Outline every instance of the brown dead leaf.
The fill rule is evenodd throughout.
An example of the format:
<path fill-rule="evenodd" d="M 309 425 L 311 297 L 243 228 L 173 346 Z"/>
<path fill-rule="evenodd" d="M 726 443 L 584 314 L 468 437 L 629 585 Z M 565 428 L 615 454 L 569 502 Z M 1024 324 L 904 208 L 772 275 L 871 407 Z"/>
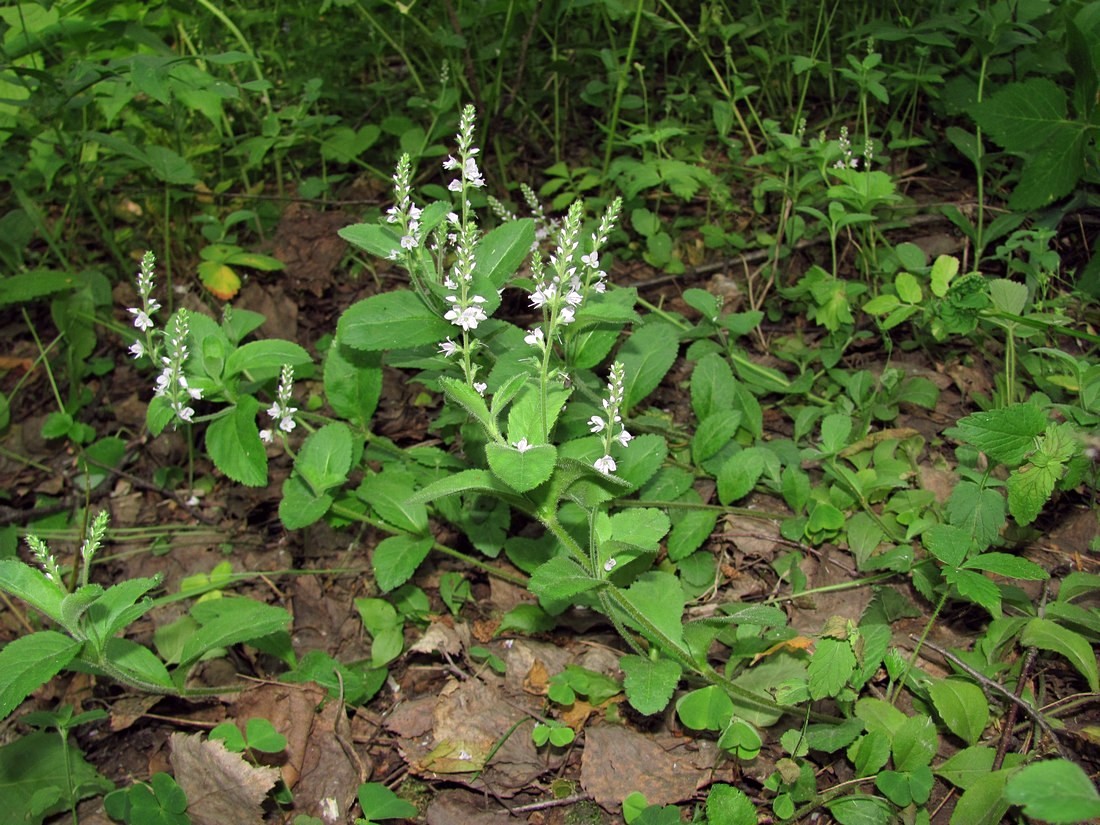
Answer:
<path fill-rule="evenodd" d="M 186 794 L 189 801 L 188 813 L 194 825 L 263 825 L 262 802 L 279 778 L 279 772 L 273 768 L 255 767 L 246 762 L 242 755 L 228 751 L 222 742 L 207 740 L 198 735 L 189 735 L 177 732 L 171 735 L 171 763 L 175 779 Z"/>
<path fill-rule="evenodd" d="M 114 732 L 123 731 L 130 727 L 164 697 L 157 695 L 144 695 L 119 699 L 112 703 L 110 713 L 110 729 Z"/>
<path fill-rule="evenodd" d="M 540 660 L 535 660 L 528 671 L 523 681 L 523 688 L 524 692 L 537 696 L 545 696 L 548 691 L 548 687 L 550 676 L 545 664 Z"/>
<path fill-rule="evenodd" d="M 713 781 L 725 781 L 722 771 L 716 771 L 714 767 L 718 759 L 716 745 L 706 740 L 693 741 L 689 750 L 684 740 L 669 737 L 657 738 L 621 726 L 598 726 L 586 730 L 582 757 L 581 784 L 600 806 L 609 811 L 618 811 L 623 799 L 633 791 L 642 791 L 650 804 L 666 805 L 681 802 L 692 797 L 699 788 Z"/>
<path fill-rule="evenodd" d="M 433 622 L 421 637 L 408 649 L 412 652 L 418 652 L 427 654 L 438 653 L 454 657 L 460 656 L 464 648 L 470 644 L 470 632 L 469 625 L 465 623 L 455 625 L 442 622 Z"/>

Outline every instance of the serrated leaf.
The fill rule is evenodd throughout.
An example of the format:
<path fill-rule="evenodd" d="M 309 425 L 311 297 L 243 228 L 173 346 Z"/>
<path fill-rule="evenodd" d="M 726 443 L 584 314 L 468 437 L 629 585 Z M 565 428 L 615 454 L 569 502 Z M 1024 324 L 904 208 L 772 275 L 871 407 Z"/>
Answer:
<path fill-rule="evenodd" d="M 376 353 L 368 353 L 343 347 L 338 340 L 330 347 L 325 360 L 323 378 L 326 399 L 336 414 L 361 429 L 367 429 L 379 401 L 382 384 L 381 357 Z"/>
<path fill-rule="evenodd" d="M 355 349 L 370 351 L 410 348 L 442 341 L 456 329 L 422 302 L 419 296 L 409 290 L 394 290 L 372 296 L 355 303 L 342 314 L 337 326 L 337 338 L 344 344 Z"/>
<path fill-rule="evenodd" d="M 1004 496 L 994 489 L 984 488 L 969 480 L 962 480 L 953 489 L 947 503 L 946 509 L 949 520 L 952 525 L 961 529 L 970 535 L 973 546 L 983 549 L 989 546 L 998 538 L 1006 520 L 1006 508 Z"/>
<path fill-rule="evenodd" d="M 935 772 L 950 783 L 964 790 L 970 787 L 975 780 L 990 773 L 996 753 L 994 748 L 986 746 L 971 746 L 954 754 L 938 766 Z"/>
<path fill-rule="evenodd" d="M 643 615 L 657 630 L 674 643 L 681 643 L 683 630 L 682 619 L 685 601 L 682 587 L 679 580 L 675 575 L 661 571 L 648 571 L 637 578 L 629 588 L 621 592 L 622 597 L 633 606 L 634 610 Z M 624 619 L 629 623 L 634 624 L 633 620 L 624 614 Z M 646 628 L 639 627 L 644 633 Z"/>
<path fill-rule="evenodd" d="M 349 428 L 341 422 L 333 422 L 311 433 L 302 445 L 295 460 L 294 471 L 300 475 L 315 495 L 322 495 L 345 482 L 351 469 L 352 449 L 352 437 Z"/>
<path fill-rule="evenodd" d="M 420 500 L 414 500 L 413 476 L 397 471 L 385 469 L 379 474 L 366 477 L 356 491 L 356 495 L 371 506 L 377 515 L 393 526 L 405 532 L 416 534 L 425 534 L 428 530 L 428 517 L 426 508 Z"/>
<path fill-rule="evenodd" d="M 1043 581 L 1049 578 L 1049 573 L 1039 565 L 1029 560 L 1008 554 L 1007 553 L 985 553 L 967 560 L 963 566 L 968 569 L 981 570 L 1016 579 L 1035 581 Z"/>
<path fill-rule="evenodd" d="M 711 786 L 706 803 L 706 814 L 708 825 L 757 825 L 756 808 L 751 799 L 741 790 L 732 786 L 723 784 L 716 784 Z"/>
<path fill-rule="evenodd" d="M 260 487 L 267 484 L 267 458 L 256 421 L 256 416 L 259 410 L 259 403 L 253 396 L 241 395 L 236 406 L 212 422 L 207 429 L 205 439 L 206 449 L 218 469 L 231 479 L 246 486 Z"/>
<path fill-rule="evenodd" d="M 299 475 L 292 475 L 284 480 L 281 490 L 282 497 L 278 507 L 279 518 L 287 530 L 296 530 L 306 527 L 322 518 L 329 510 L 334 500 L 329 494 L 316 495 Z"/>
<path fill-rule="evenodd" d="M 549 479 L 554 470 L 558 452 L 553 445 L 547 444 L 528 446 L 522 451 L 515 446 L 491 442 L 485 446 L 486 458 L 493 473 L 503 482 L 517 492 L 524 493 L 537 487 Z"/>
<path fill-rule="evenodd" d="M 763 473 L 765 457 L 759 448 L 750 448 L 732 456 L 723 463 L 718 474 L 717 483 L 719 500 L 724 506 L 742 498 L 751 492 Z"/>
<path fill-rule="evenodd" d="M 197 268 L 200 279 L 207 290 L 218 299 L 224 301 L 230 301 L 239 293 L 242 283 L 240 277 L 233 268 L 221 261 L 203 261 L 198 264 Z"/>
<path fill-rule="evenodd" d="M 945 431 L 952 437 L 965 441 L 983 451 L 995 462 L 1014 466 L 1020 464 L 1035 447 L 1035 439 L 1044 432 L 1047 422 L 1046 413 L 1037 406 L 1030 404 L 1017 404 L 1000 409 L 976 413 L 959 420 L 955 427 Z"/>
<path fill-rule="evenodd" d="M 611 515 L 612 540 L 654 552 L 658 549 L 660 542 L 669 531 L 670 523 L 668 515 L 662 511 L 654 508 L 633 508 Z"/>
<path fill-rule="evenodd" d="M 386 538 L 378 544 L 372 555 L 371 561 L 376 583 L 382 592 L 390 592 L 406 582 L 412 576 L 431 550 L 435 542 L 431 536 L 419 537 L 408 535 L 397 535 Z"/>
<path fill-rule="evenodd" d="M 699 360 L 692 373 L 690 388 L 692 407 L 698 420 L 702 421 L 714 413 L 733 409 L 735 405 L 737 385 L 728 362 L 716 353 L 710 353 Z"/>
<path fill-rule="evenodd" d="M 1013 774 L 1009 779 L 1004 790 L 1005 799 L 1012 804 L 1022 806 L 1025 814 L 1029 817 L 1049 823 L 1076 823 L 1100 817 L 1100 796 L 1094 783 L 1078 764 L 1063 759 L 1038 762 L 1028 766 Z"/>
<path fill-rule="evenodd" d="M 971 537 L 961 529 L 953 525 L 945 524 L 935 524 L 925 530 L 921 537 L 923 545 L 932 555 L 949 568 L 956 568 L 961 566 L 967 554 L 973 546 Z"/>
<path fill-rule="evenodd" d="M 535 239 L 535 228 L 533 219 L 525 218 L 506 222 L 486 233 L 477 245 L 475 252 L 475 269 L 480 275 L 489 279 L 496 289 L 501 289 L 514 274 L 529 254 Z"/>
<path fill-rule="evenodd" d="M 0 720 L 4 719 L 33 691 L 50 680 L 74 659 L 83 644 L 55 631 L 45 630 L 17 638 L 0 649 Z"/>
<path fill-rule="evenodd" d="M 297 367 L 311 363 L 312 359 L 304 348 L 295 343 L 278 339 L 268 339 L 247 343 L 230 352 L 225 363 L 225 375 L 230 376 L 249 371 L 268 371 L 275 372 L 285 365 Z"/>
<path fill-rule="evenodd" d="M 1021 525 L 1027 525 L 1034 521 L 1051 496 L 1055 486 L 1063 471 L 1063 465 L 1059 462 L 1051 462 L 1043 466 L 1027 463 L 1013 471 L 1006 482 L 1008 493 L 1008 508 L 1014 519 Z"/>
<path fill-rule="evenodd" d="M 620 667 L 624 674 L 623 686 L 629 703 L 641 714 L 650 715 L 663 711 L 670 701 L 681 676 L 681 668 L 676 662 L 666 659 L 655 659 L 633 655 L 625 655 L 620 661 Z"/>
<path fill-rule="evenodd" d="M 697 465 L 716 454 L 732 439 L 741 423 L 743 413 L 733 410 L 716 411 L 699 423 L 692 441 L 692 457 Z"/>
<path fill-rule="evenodd" d="M 287 628 L 292 618 L 285 609 L 242 597 L 228 597 L 198 602 L 191 609 L 191 616 L 201 625 L 187 640 L 181 654 L 181 664 L 185 666 L 197 660 L 209 650 L 226 647 L 268 635 Z"/>
<path fill-rule="evenodd" d="M 1067 659 L 1086 680 L 1092 693 L 1100 690 L 1100 675 L 1095 654 L 1085 637 L 1050 620 L 1042 618 L 1034 618 L 1029 620 L 1021 635 L 1021 644 L 1027 647 L 1034 647 L 1047 651 L 1058 653 Z"/>
<path fill-rule="evenodd" d="M 599 586 L 603 583 L 591 575 L 573 560 L 562 556 L 554 556 L 534 570 L 528 583 L 528 589 L 541 600 L 551 603 L 561 603 L 566 604 L 575 596 Z"/>
<path fill-rule="evenodd" d="M 617 360 L 622 363 L 625 373 L 625 410 L 629 411 L 648 396 L 660 383 L 678 356 L 679 335 L 675 327 L 670 324 L 658 322 L 649 322 L 636 329 L 618 351 Z"/>
<path fill-rule="evenodd" d="M 1001 614 L 1001 596 L 1000 591 L 992 581 L 983 575 L 972 571 L 961 569 L 947 569 L 946 574 L 947 581 L 955 586 L 961 596 L 985 608 L 995 618 L 999 618 Z"/>
<path fill-rule="evenodd" d="M 939 739 L 932 719 L 924 714 L 907 717 L 895 733 L 892 744 L 894 767 L 900 771 L 913 771 L 929 765 L 939 746 Z"/>
<path fill-rule="evenodd" d="M 989 720 L 989 706 L 983 691 L 972 682 L 957 678 L 949 678 L 932 683 L 929 691 L 933 706 L 950 730 L 970 745 L 974 745 L 979 739 Z"/>
<path fill-rule="evenodd" d="M 846 640 L 823 638 L 818 641 L 808 667 L 809 691 L 814 700 L 837 696 L 848 682 L 854 672 L 857 661 L 851 646 Z"/>

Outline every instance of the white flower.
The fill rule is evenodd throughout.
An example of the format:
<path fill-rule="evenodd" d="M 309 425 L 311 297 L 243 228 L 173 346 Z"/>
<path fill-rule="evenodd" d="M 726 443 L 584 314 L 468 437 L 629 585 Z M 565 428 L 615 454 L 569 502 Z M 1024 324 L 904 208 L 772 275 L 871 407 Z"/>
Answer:
<path fill-rule="evenodd" d="M 531 449 L 533 445 L 529 444 L 527 439 L 525 437 L 517 441 L 513 445 L 519 453 L 523 453 Z"/>
<path fill-rule="evenodd" d="M 128 311 L 135 316 L 134 322 L 134 326 L 143 332 L 147 332 L 155 325 L 147 312 L 143 310 L 135 308 L 129 308 Z"/>
<path fill-rule="evenodd" d="M 571 291 L 566 295 L 565 300 L 568 305 L 575 307 L 581 303 L 583 299 L 582 295 L 577 289 L 571 289 Z"/>
<path fill-rule="evenodd" d="M 129 351 L 134 358 L 139 358 L 146 353 L 143 343 L 139 341 L 135 341 L 129 348 Z"/>
<path fill-rule="evenodd" d="M 610 573 L 617 565 L 617 561 L 613 556 L 605 561 L 603 567 L 604 571 Z"/>
<path fill-rule="evenodd" d="M 616 437 L 620 444 L 625 448 L 628 444 L 628 442 L 632 440 L 633 437 L 624 427 Z"/>
<path fill-rule="evenodd" d="M 418 244 L 417 238 L 411 235 L 406 235 L 401 238 L 400 244 L 402 248 L 409 250 L 413 250 L 417 248 Z"/>
<path fill-rule="evenodd" d="M 599 269 L 599 256 L 597 251 L 594 250 L 586 255 L 581 255 L 581 260 L 585 265 L 594 270 Z"/>
<path fill-rule="evenodd" d="M 457 192 L 461 191 L 462 187 L 462 183 L 460 179 L 454 179 L 449 182 L 448 186 L 448 190 L 453 192 Z"/>
<path fill-rule="evenodd" d="M 541 308 L 543 305 L 552 300 L 556 293 L 556 286 L 552 283 L 539 286 L 531 297 L 530 302 L 534 308 Z"/>
<path fill-rule="evenodd" d="M 261 440 L 266 443 L 272 443 L 273 439 L 273 434 L 271 429 L 262 429 L 259 433 Z"/>
<path fill-rule="evenodd" d="M 594 415 L 589 420 L 590 432 L 595 433 L 601 432 L 605 426 L 605 422 L 603 418 Z"/>
<path fill-rule="evenodd" d="M 459 350 L 458 344 L 448 337 L 445 341 L 440 344 L 439 350 L 445 357 L 449 357 L 457 353 Z"/>
<path fill-rule="evenodd" d="M 454 170 L 459 168 L 459 161 L 452 156 L 448 155 L 447 160 L 443 162 L 443 170 Z"/>
<path fill-rule="evenodd" d="M 445 313 L 444 318 L 468 331 L 476 328 L 480 322 L 486 320 L 487 316 L 483 309 L 479 305 L 473 304 L 460 309 L 453 307 Z M 476 295 L 474 301 L 478 300 Z"/>
<path fill-rule="evenodd" d="M 535 328 L 526 335 L 524 339 L 525 343 L 532 346 L 542 346 L 544 342 L 544 335 L 541 328 Z"/>
<path fill-rule="evenodd" d="M 474 382 L 473 387 L 479 394 L 483 396 L 487 388 L 487 384 L 483 382 Z"/>
<path fill-rule="evenodd" d="M 615 472 L 617 465 L 614 459 L 610 455 L 606 455 L 601 458 L 596 460 L 593 465 L 596 470 L 604 474 L 609 474 Z"/>
<path fill-rule="evenodd" d="M 195 411 L 190 407 L 183 407 L 182 409 L 178 409 L 177 414 L 180 419 L 186 422 L 191 422 Z"/>
<path fill-rule="evenodd" d="M 570 306 L 565 306 L 560 311 L 558 321 L 563 324 L 569 324 L 574 322 L 575 318 L 574 309 Z"/>
<path fill-rule="evenodd" d="M 476 162 L 473 157 L 467 157 L 463 171 L 463 178 L 472 186 L 476 188 L 480 188 L 485 186 L 485 182 L 483 177 L 479 170 Z"/>

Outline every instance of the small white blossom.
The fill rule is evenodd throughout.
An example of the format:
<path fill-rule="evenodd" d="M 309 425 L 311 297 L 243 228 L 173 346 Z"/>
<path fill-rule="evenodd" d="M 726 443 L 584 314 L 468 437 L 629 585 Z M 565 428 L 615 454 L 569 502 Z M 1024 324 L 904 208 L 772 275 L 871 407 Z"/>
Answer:
<path fill-rule="evenodd" d="M 616 437 L 622 447 L 626 447 L 629 441 L 633 439 L 633 437 L 624 427 L 619 433 Z"/>
<path fill-rule="evenodd" d="M 478 394 L 483 396 L 487 388 L 487 384 L 483 382 L 474 382 L 473 387 Z"/>
<path fill-rule="evenodd" d="M 524 339 L 525 343 L 529 345 L 541 347 L 544 343 L 544 335 L 541 328 L 536 328 L 528 332 Z"/>
<path fill-rule="evenodd" d="M 154 324 L 148 313 L 144 309 L 130 308 L 127 310 L 135 316 L 134 322 L 134 326 L 141 331 L 146 332 L 153 328 Z"/>
<path fill-rule="evenodd" d="M 259 436 L 263 442 L 268 443 L 273 443 L 273 433 L 271 429 L 264 429 L 259 431 Z"/>
<path fill-rule="evenodd" d="M 581 261 L 592 270 L 599 270 L 599 256 L 597 251 L 593 250 L 592 252 L 581 256 Z"/>
<path fill-rule="evenodd" d="M 144 345 L 141 341 L 136 341 L 129 347 L 129 351 L 134 358 L 139 358 L 146 353 Z"/>
<path fill-rule="evenodd" d="M 574 309 L 570 306 L 565 306 L 560 311 L 558 319 L 561 324 L 569 324 L 575 322 L 575 314 Z"/>
<path fill-rule="evenodd" d="M 590 432 L 594 433 L 598 433 L 602 431 L 606 425 L 603 418 L 594 415 L 589 420 Z"/>
<path fill-rule="evenodd" d="M 617 565 L 617 561 L 613 556 L 605 561 L 603 567 L 604 571 L 610 573 Z"/>
<path fill-rule="evenodd" d="M 596 470 L 604 474 L 609 474 L 615 472 L 617 465 L 614 459 L 610 455 L 606 455 L 601 458 L 596 460 L 593 465 Z"/>
<path fill-rule="evenodd" d="M 480 322 L 486 320 L 487 316 L 485 312 L 479 305 L 472 304 L 463 308 L 453 307 L 445 313 L 444 318 L 449 321 L 467 331 L 476 329 Z M 477 295 L 473 300 L 478 300 Z"/>
<path fill-rule="evenodd" d="M 459 351 L 459 345 L 450 338 L 448 337 L 445 341 L 440 344 L 439 350 L 445 357 L 449 357 L 455 354 Z"/>
<path fill-rule="evenodd" d="M 527 439 L 525 437 L 514 443 L 513 447 L 514 446 L 518 452 L 523 453 L 531 449 L 533 445 L 529 444 Z"/>

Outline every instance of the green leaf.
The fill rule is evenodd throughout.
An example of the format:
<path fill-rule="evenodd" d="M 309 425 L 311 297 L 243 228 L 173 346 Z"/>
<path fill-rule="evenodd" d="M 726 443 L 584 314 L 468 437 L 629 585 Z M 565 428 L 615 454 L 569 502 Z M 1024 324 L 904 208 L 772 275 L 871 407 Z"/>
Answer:
<path fill-rule="evenodd" d="M 887 737 L 888 741 L 893 739 L 895 735 L 901 728 L 907 718 L 903 712 L 884 700 L 872 697 L 867 697 L 857 700 L 855 713 L 856 717 L 863 720 L 868 731 L 880 731 Z"/>
<path fill-rule="evenodd" d="M 493 473 L 502 481 L 517 492 L 523 493 L 533 489 L 549 479 L 554 470 L 557 454 L 556 448 L 548 443 L 534 446 L 526 445 L 522 451 L 515 446 L 491 442 L 485 445 L 486 458 Z"/>
<path fill-rule="evenodd" d="M 895 820 L 895 811 L 888 801 L 879 797 L 856 793 L 828 801 L 825 806 L 839 825 L 888 825 Z"/>
<path fill-rule="evenodd" d="M 481 492 L 498 495 L 512 492 L 507 488 L 488 471 L 479 469 L 470 469 L 451 474 L 422 488 L 409 498 L 409 504 L 423 504 L 443 497 L 470 492 Z"/>
<path fill-rule="evenodd" d="M 316 495 L 299 475 L 293 474 L 284 480 L 281 490 L 282 497 L 278 506 L 279 517 L 286 529 L 291 530 L 301 529 L 314 523 L 323 517 L 330 509 L 335 499 L 329 494 Z"/>
<path fill-rule="evenodd" d="M 358 801 L 365 816 L 370 820 L 393 819 L 409 819 L 418 816 L 418 810 L 415 806 L 399 797 L 389 788 L 378 782 L 360 784 L 358 792 Z"/>
<path fill-rule="evenodd" d="M 710 353 L 699 360 L 693 370 L 690 387 L 692 407 L 699 421 L 704 421 L 712 414 L 733 409 L 737 398 L 737 385 L 728 362 L 716 353 Z"/>
<path fill-rule="evenodd" d="M 416 534 L 426 534 L 428 530 L 428 515 L 424 504 L 417 500 L 413 500 L 414 490 L 414 481 L 412 475 L 386 468 L 380 474 L 368 476 L 356 491 L 356 495 L 371 506 L 377 515 L 388 523 L 405 532 Z"/>
<path fill-rule="evenodd" d="M 1025 814 L 1029 817 L 1051 823 L 1076 823 L 1100 817 L 1100 796 L 1094 783 L 1078 764 L 1063 759 L 1038 762 L 1025 767 L 1010 777 L 1004 789 L 1004 797 L 1011 804 L 1022 806 Z"/>
<path fill-rule="evenodd" d="M 633 606 L 634 610 L 641 614 L 658 630 L 674 643 L 682 642 L 682 619 L 685 600 L 682 586 L 675 575 L 661 571 L 648 571 L 637 578 L 631 586 L 622 592 L 622 597 Z M 629 623 L 634 623 L 630 618 L 624 616 Z"/>
<path fill-rule="evenodd" d="M 246 486 L 259 487 L 266 485 L 268 479 L 266 454 L 256 421 L 259 403 L 253 396 L 242 395 L 237 404 L 215 420 L 208 427 L 205 438 L 206 449 L 218 469 L 231 479 Z"/>
<path fill-rule="evenodd" d="M 719 500 L 723 505 L 727 505 L 744 497 L 752 491 L 763 473 L 765 464 L 765 456 L 761 448 L 750 448 L 732 456 L 724 462 L 719 470 L 717 482 Z"/>
<path fill-rule="evenodd" d="M 715 412 L 700 422 L 692 439 L 692 457 L 696 464 L 700 463 L 713 456 L 720 450 L 732 439 L 741 423 L 742 415 L 741 411 L 727 410 Z"/>
<path fill-rule="evenodd" d="M 1027 647 L 1032 647 L 1061 654 L 1068 660 L 1086 680 L 1092 693 L 1100 690 L 1100 679 L 1096 656 L 1085 637 L 1045 618 L 1032 618 L 1026 625 L 1021 636 L 1021 644 Z"/>
<path fill-rule="evenodd" d="M 972 539 L 965 531 L 953 525 L 947 524 L 937 524 L 931 526 L 922 534 L 921 539 L 923 545 L 933 556 L 949 568 L 957 568 L 961 566 L 972 545 Z"/>
<path fill-rule="evenodd" d="M 246 739 L 249 748 L 256 751 L 273 754 L 281 753 L 287 746 L 286 737 L 279 733 L 270 721 L 261 717 L 249 718 L 246 724 Z"/>
<path fill-rule="evenodd" d="M 968 533 L 971 537 L 972 546 L 983 549 L 989 546 L 998 538 L 1006 520 L 1005 499 L 997 490 L 985 488 L 970 480 L 961 480 L 952 491 L 947 503 L 946 509 L 950 523 Z"/>
<path fill-rule="evenodd" d="M 987 746 L 971 746 L 954 754 L 938 766 L 935 772 L 950 783 L 964 790 L 968 789 L 975 781 L 991 772 L 995 756 L 995 749 Z"/>
<path fill-rule="evenodd" d="M 1006 782 L 1011 772 L 1007 770 L 1002 770 L 983 775 L 975 779 L 957 801 L 950 820 L 950 825 L 999 825 L 1010 804 L 1004 800 L 1003 794 Z"/>
<path fill-rule="evenodd" d="M 682 696 L 676 703 L 677 716 L 685 726 L 694 730 L 703 730 L 718 731 L 725 728 L 733 715 L 733 703 L 725 691 L 716 684 L 694 690 Z"/>
<path fill-rule="evenodd" d="M 997 311 L 1013 315 L 1020 315 L 1026 306 L 1028 297 L 1027 285 L 1002 278 L 995 278 L 988 281 L 989 293 L 994 307 Z"/>
<path fill-rule="evenodd" d="M 1044 581 L 1049 578 L 1049 574 L 1044 568 L 1029 560 L 1008 554 L 992 552 L 982 554 L 967 560 L 963 566 L 967 569 L 981 570 L 1016 579 L 1034 581 Z"/>
<path fill-rule="evenodd" d="M 973 602 L 987 609 L 994 618 L 999 618 L 1001 614 L 1001 594 L 996 584 L 982 574 L 962 569 L 948 569 L 945 573 L 946 580 L 957 588 L 960 596 Z"/>
<path fill-rule="evenodd" d="M 401 251 L 400 237 L 390 226 L 383 224 L 361 223 L 347 226 L 340 229 L 337 233 L 341 238 L 379 258 L 388 259 L 392 253 Z"/>
<path fill-rule="evenodd" d="M 59 585 L 50 581 L 43 572 L 32 567 L 17 559 L 0 559 L 0 589 L 22 600 L 57 623 L 63 625 L 61 607 L 65 592 Z"/>
<path fill-rule="evenodd" d="M 154 606 L 153 600 L 140 598 L 159 585 L 162 580 L 158 577 L 128 579 L 108 588 L 89 609 L 86 615 L 87 622 L 93 626 L 100 639 L 106 639 L 121 632 Z"/>
<path fill-rule="evenodd" d="M 1014 466 L 1022 463 L 1027 455 L 1035 449 L 1035 439 L 1044 432 L 1047 422 L 1046 413 L 1037 406 L 1030 404 L 1017 404 L 1000 409 L 976 413 L 959 420 L 956 426 L 945 431 L 947 435 L 965 441 L 983 451 L 995 462 Z"/>
<path fill-rule="evenodd" d="M 676 662 L 666 659 L 655 659 L 634 655 L 624 655 L 620 661 L 620 667 L 624 674 L 623 686 L 629 703 L 641 714 L 650 715 L 663 711 L 670 701 L 681 676 L 681 667 Z"/>
<path fill-rule="evenodd" d="M 279 339 L 267 339 L 247 343 L 230 352 L 225 363 L 225 375 L 230 376 L 246 372 L 261 372 L 275 374 L 286 364 L 296 368 L 313 362 L 310 355 L 304 348 L 292 342 Z"/>
<path fill-rule="evenodd" d="M 0 787 L 3 791 L 3 807 L 0 813 L 1 825 L 40 825 L 46 817 L 74 808 L 79 800 L 109 792 L 115 786 L 94 769 L 71 740 L 66 742 L 55 732 L 33 731 L 0 748 Z"/>
<path fill-rule="evenodd" d="M 337 339 L 347 346 L 360 350 L 377 351 L 392 349 L 404 349 L 440 342 L 456 329 L 433 310 L 426 306 L 416 293 L 406 290 L 394 290 L 372 296 L 355 303 L 342 314 L 337 326 Z"/>
<path fill-rule="evenodd" d="M 623 544 L 632 545 L 656 553 L 662 538 L 668 533 L 670 526 L 670 519 L 663 511 L 653 508 L 633 508 L 611 515 L 612 539 Z"/>
<path fill-rule="evenodd" d="M 535 240 L 535 228 L 533 219 L 518 219 L 506 222 L 485 234 L 476 247 L 475 256 L 475 270 L 483 277 L 487 277 L 497 290 L 504 287 L 530 253 Z"/>
<path fill-rule="evenodd" d="M 181 654 L 181 664 L 185 667 L 210 650 L 227 647 L 269 635 L 287 628 L 291 620 L 289 613 L 283 608 L 269 605 L 244 597 L 226 597 L 196 603 L 191 609 L 191 615 L 200 623 L 200 627 L 187 641 Z"/>
<path fill-rule="evenodd" d="M 1021 525 L 1027 525 L 1034 521 L 1051 496 L 1057 482 L 1064 472 L 1064 466 L 1061 462 L 1052 461 L 1043 463 L 1028 463 L 1014 470 L 1010 475 L 1006 483 L 1008 494 L 1008 508 L 1014 519 Z"/>
<path fill-rule="evenodd" d="M 838 696 L 854 672 L 857 662 L 849 641 L 830 638 L 821 638 L 817 643 L 808 667 L 809 687 L 810 695 L 814 700 Z"/>
<path fill-rule="evenodd" d="M 714 510 L 681 510 L 677 509 L 673 511 L 672 528 L 668 536 L 667 549 L 669 561 L 678 562 L 686 558 L 700 548 L 713 532 L 718 520 L 719 512 Z M 684 498 L 680 500 L 697 502 L 700 498 L 696 494 L 690 498 Z"/>
<path fill-rule="evenodd" d="M 740 789 L 726 784 L 716 784 L 711 786 L 706 803 L 706 812 L 708 825 L 756 825 L 757 819 L 755 806 L 750 798 Z"/>
<path fill-rule="evenodd" d="M 618 352 L 617 360 L 621 362 L 625 371 L 625 402 L 624 409 L 627 413 L 657 388 L 677 357 L 679 345 L 679 335 L 676 328 L 669 324 L 661 322 L 650 322 L 636 328 Z"/>
<path fill-rule="evenodd" d="M 435 544 L 432 536 L 419 537 L 408 535 L 397 535 L 386 538 L 377 545 L 372 556 L 372 562 L 376 583 L 382 592 L 389 592 L 403 584 L 412 576 Z"/>
<path fill-rule="evenodd" d="M 912 771 L 929 765 L 939 746 L 938 736 L 932 718 L 924 715 L 915 715 L 906 718 L 894 735 L 892 746 L 894 768 L 900 771 Z"/>
<path fill-rule="evenodd" d="M 500 435 L 496 425 L 495 419 L 491 416 L 484 400 L 475 390 L 464 381 L 450 378 L 439 378 L 440 386 L 448 400 L 459 405 L 481 424 L 487 436 L 494 440 L 500 440 Z"/>
<path fill-rule="evenodd" d="M 351 433 L 348 427 L 341 422 L 333 422 L 311 433 L 302 444 L 294 463 L 294 471 L 302 477 L 314 494 L 319 496 L 340 485 L 346 481 L 351 468 L 353 446 Z"/>
<path fill-rule="evenodd" d="M 933 705 L 947 727 L 969 745 L 974 745 L 979 739 L 989 720 L 989 707 L 985 695 L 978 686 L 969 681 L 954 677 L 934 682 L 929 690 Z"/>
<path fill-rule="evenodd" d="M 122 671 L 125 680 L 147 691 L 173 691 L 175 687 L 163 662 L 148 648 L 128 639 L 115 637 L 106 641 L 102 657 L 115 668 Z M 91 665 L 92 669 L 97 668 L 97 663 L 80 656 L 81 661 Z"/>
<path fill-rule="evenodd" d="M 337 338 L 329 349 L 325 359 L 323 379 L 326 399 L 336 414 L 358 428 L 367 429 L 377 407 L 381 392 L 382 382 L 381 357 L 376 353 L 368 353 L 350 348 L 343 347 Z"/>
<path fill-rule="evenodd" d="M 5 718 L 33 691 L 50 680 L 73 660 L 83 644 L 55 631 L 45 630 L 17 638 L 0 649 L 0 720 Z"/>

